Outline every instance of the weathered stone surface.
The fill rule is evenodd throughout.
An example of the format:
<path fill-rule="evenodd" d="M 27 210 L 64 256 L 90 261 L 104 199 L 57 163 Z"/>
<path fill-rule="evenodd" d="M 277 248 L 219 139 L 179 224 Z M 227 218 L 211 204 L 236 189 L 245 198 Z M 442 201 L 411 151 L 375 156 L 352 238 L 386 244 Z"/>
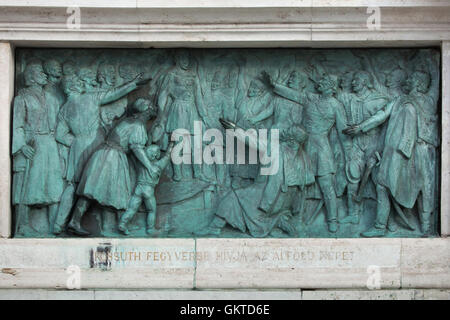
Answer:
<path fill-rule="evenodd" d="M 450 300 L 450 291 L 446 290 L 428 289 L 429 290 L 406 289 L 400 289 L 398 290 L 308 290 L 302 291 L 302 299 L 305 300 Z"/>
<path fill-rule="evenodd" d="M 57 290 L 35 289 L 0 289 L 0 300 L 94 300 L 95 296 L 95 291 L 81 290 Z"/>
<path fill-rule="evenodd" d="M 446 1 L 434 0 L 430 2 L 425 0 L 389 1 L 377 2 L 375 6 L 381 10 L 381 28 L 377 30 L 368 30 L 367 21 L 370 16 L 367 1 L 289 1 L 270 1 L 245 3 L 221 1 L 188 1 L 169 3 L 162 1 L 120 1 L 106 16 L 100 11 L 111 4 L 106 1 L 80 2 L 83 28 L 73 29 L 68 32 L 60 32 L 61 28 L 67 28 L 66 21 L 69 16 L 65 9 L 74 3 L 67 1 L 49 3 L 40 0 L 32 7 L 25 1 L 3 3 L 8 7 L 2 10 L 4 25 L 0 25 L 0 38 L 16 41 L 38 41 L 41 46 L 44 42 L 48 45 L 63 44 L 69 46 L 69 42 L 78 42 L 82 47 L 91 46 L 106 46 L 117 47 L 119 42 L 123 45 L 138 47 L 170 46 L 175 47 L 194 45 L 198 47 L 258 47 L 299 46 L 298 41 L 303 41 L 302 45 L 331 46 L 348 47 L 358 45 L 368 46 L 379 45 L 401 46 L 406 44 L 397 41 L 407 41 L 411 44 L 422 46 L 440 40 L 450 40 L 449 23 L 448 19 L 450 7 Z M 27 28 L 32 21 L 33 28 Z M 105 28 L 114 32 L 104 32 Z"/>
<path fill-rule="evenodd" d="M 127 291 L 117 290 L 115 291 L 107 290 L 95 291 L 95 298 L 99 300 L 133 299 L 164 300 L 300 300 L 302 296 L 301 290 L 235 290 L 231 291 L 223 290 L 200 290 L 192 291 L 188 290 L 170 291 L 166 290 L 154 291 Z"/>
<path fill-rule="evenodd" d="M 11 234 L 11 175 L 10 145 L 10 122 L 11 118 L 10 111 L 10 106 L 13 98 L 14 82 L 14 57 L 13 48 L 10 43 L 0 43 L 0 70 L 3 70 L 0 73 L 0 107 L 1 105 L 0 114 L 0 238 L 8 238 Z"/>
<path fill-rule="evenodd" d="M 78 299 L 83 300 L 220 300 L 226 301 L 233 300 L 349 300 L 450 300 L 450 290 L 438 290 L 434 289 L 426 290 L 350 290 L 283 290 L 198 290 L 194 291 L 190 290 L 57 290 L 35 289 L 0 289 L 0 300 L 45 300 L 49 299 L 54 300 Z"/>
<path fill-rule="evenodd" d="M 146 289 L 150 288 L 161 289 L 189 289 L 193 288 L 193 268 L 163 268 L 165 269 L 144 267 L 136 268 L 131 267 L 124 269 L 115 269 L 108 271 L 88 269 L 81 269 L 81 289 L 92 289 L 96 288 L 107 289 L 119 289 L 123 288 L 138 289 Z M 44 268 L 23 269 L 21 268 L 8 269 L 4 268 L 0 270 L 0 288 L 26 288 L 67 289 L 70 278 L 66 268 Z"/>
<path fill-rule="evenodd" d="M 197 262 L 196 277 L 196 288 L 366 288 L 373 268 L 379 267 L 381 288 L 400 288 L 400 256 L 401 244 L 400 240 L 381 239 L 369 240 L 342 240 L 330 239 L 284 240 L 278 239 L 266 240 L 198 239 L 197 244 L 197 254 L 203 258 Z"/>
<path fill-rule="evenodd" d="M 444 195 L 450 194 L 450 129 L 448 124 L 450 123 L 450 95 L 447 93 L 450 92 L 450 41 L 444 41 L 442 44 L 442 117 L 442 135 L 441 178 L 441 194 Z M 441 236 L 450 236 L 450 197 L 441 196 Z"/>
<path fill-rule="evenodd" d="M 306 290 L 302 292 L 302 299 L 305 300 L 415 300 L 415 290 Z"/>
<path fill-rule="evenodd" d="M 402 288 L 450 288 L 450 238 L 442 239 L 402 239 L 401 266 L 401 282 Z"/>
<path fill-rule="evenodd" d="M 0 241 L 0 288 L 52 288 L 67 289 L 74 277 L 74 270 L 80 269 L 80 288 L 84 289 L 89 288 L 192 288 L 194 276 L 194 240 L 184 239 L 173 239 L 149 241 L 135 240 L 120 241 L 114 240 L 85 240 L 81 239 L 76 241 L 70 240 L 40 240 L 36 241 L 22 240 L 6 240 Z"/>
<path fill-rule="evenodd" d="M 67 289 L 70 276 L 69 267 L 78 266 L 81 272 L 80 288 L 108 288 L 127 289 L 172 288 L 221 289 L 225 288 L 260 289 L 320 289 L 365 289 L 372 288 L 391 289 L 449 288 L 449 251 L 447 239 L 347 239 L 343 240 L 329 239 L 204 239 L 126 240 L 112 239 L 23 240 L 13 239 L 0 241 L 0 288 L 42 288 Z M 419 289 L 417 296 L 425 296 Z"/>
<path fill-rule="evenodd" d="M 450 290 L 449 290 L 429 289 L 431 290 L 416 290 L 415 297 L 416 300 L 450 300 Z"/>

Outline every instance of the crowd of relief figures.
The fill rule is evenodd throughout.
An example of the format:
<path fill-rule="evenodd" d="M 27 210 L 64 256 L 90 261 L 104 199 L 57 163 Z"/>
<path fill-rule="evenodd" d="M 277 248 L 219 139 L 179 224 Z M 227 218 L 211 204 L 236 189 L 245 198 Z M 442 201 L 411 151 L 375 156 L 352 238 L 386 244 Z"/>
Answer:
<path fill-rule="evenodd" d="M 79 236 L 134 237 L 420 237 L 438 236 L 440 147 L 439 122 L 439 51 L 432 49 L 203 49 L 103 49 L 16 49 L 16 93 L 13 105 L 12 137 L 14 230 L 15 237 L 64 237 Z M 174 138 L 174 133 L 181 128 L 191 139 L 200 123 L 201 133 L 211 129 L 226 137 L 228 129 L 278 131 L 278 169 L 271 174 L 261 174 L 264 165 L 259 161 L 241 164 L 223 161 L 205 162 L 174 162 L 172 156 L 186 136 Z M 267 143 L 257 145 L 259 155 L 270 154 L 276 139 L 269 135 Z M 249 153 L 249 137 L 235 135 L 233 141 L 247 143 L 245 152 Z M 200 140 L 204 150 L 215 143 L 218 137 Z M 215 160 L 222 156 L 222 149 L 210 149 Z"/>

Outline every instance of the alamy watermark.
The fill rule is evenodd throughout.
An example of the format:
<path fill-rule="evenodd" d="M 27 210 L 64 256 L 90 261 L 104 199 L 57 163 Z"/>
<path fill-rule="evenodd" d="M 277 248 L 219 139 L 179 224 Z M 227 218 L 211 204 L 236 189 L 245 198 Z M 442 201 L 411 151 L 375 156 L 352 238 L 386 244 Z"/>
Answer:
<path fill-rule="evenodd" d="M 177 143 L 173 149 L 171 155 L 172 162 L 177 165 L 182 164 L 236 164 L 240 165 L 249 164 L 261 164 L 260 175 L 273 175 L 277 174 L 279 167 L 279 129 L 270 129 L 270 137 L 268 134 L 269 129 L 252 129 L 244 130 L 240 128 L 232 129 L 226 129 L 225 134 L 225 145 L 223 135 L 221 131 L 217 129 L 207 129 L 203 134 L 203 125 L 201 121 L 194 121 L 194 130 L 193 134 L 189 131 L 185 129 L 177 129 L 172 132 L 171 140 Z"/>
<path fill-rule="evenodd" d="M 66 25 L 68 29 L 80 29 L 81 27 L 81 11 L 80 7 L 76 6 L 71 6 L 66 9 L 66 12 L 68 15 L 66 22 Z"/>
<path fill-rule="evenodd" d="M 66 285 L 67 289 L 72 290 L 77 290 L 81 289 L 81 270 L 79 266 L 75 265 L 71 265 L 66 269 L 66 273 L 68 274 L 68 277 L 66 281 Z"/>
<path fill-rule="evenodd" d="M 380 7 L 368 7 L 366 13 L 370 15 L 368 16 L 366 24 L 368 29 L 371 30 L 380 30 L 381 28 L 381 11 Z"/>
<path fill-rule="evenodd" d="M 376 265 L 369 265 L 367 268 L 367 272 L 369 276 L 367 280 L 366 285 L 369 290 L 377 290 L 381 289 L 381 270 L 380 266 Z"/>

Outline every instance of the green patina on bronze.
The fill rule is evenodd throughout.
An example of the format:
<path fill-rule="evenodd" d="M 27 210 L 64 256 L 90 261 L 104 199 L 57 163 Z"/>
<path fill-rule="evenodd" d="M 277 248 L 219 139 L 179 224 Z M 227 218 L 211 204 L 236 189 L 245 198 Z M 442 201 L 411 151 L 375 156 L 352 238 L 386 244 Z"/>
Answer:
<path fill-rule="evenodd" d="M 16 80 L 12 133 L 14 237 L 71 237 L 75 236 L 142 237 L 416 237 L 438 236 L 439 154 L 439 51 L 432 49 L 366 49 L 362 50 L 258 49 L 150 49 L 146 50 L 50 49 L 17 49 Z M 228 164 L 195 162 L 193 145 L 191 163 L 174 163 L 169 155 L 180 146 L 171 136 L 182 128 L 190 138 L 195 139 L 195 123 L 201 123 L 203 130 L 215 129 L 216 134 L 226 136 L 226 129 L 277 129 L 279 133 L 278 170 L 268 176 L 261 173 L 265 163 Z M 272 155 L 277 139 L 270 135 L 267 141 L 258 145 L 258 154 Z M 201 143 L 205 151 L 218 141 L 205 139 Z"/>

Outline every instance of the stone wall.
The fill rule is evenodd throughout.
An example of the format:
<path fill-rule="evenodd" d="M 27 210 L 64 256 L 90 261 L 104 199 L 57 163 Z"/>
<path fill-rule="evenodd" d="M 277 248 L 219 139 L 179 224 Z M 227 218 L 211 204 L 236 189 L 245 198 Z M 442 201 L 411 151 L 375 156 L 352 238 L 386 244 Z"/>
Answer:
<path fill-rule="evenodd" d="M 0 119 L 0 237 L 0 281 L 0 296 L 14 297 L 18 295 L 37 297 L 54 297 L 55 289 L 83 288 L 92 290 L 81 293 L 74 291 L 58 293 L 58 297 L 63 297 L 108 298 L 127 295 L 153 298 L 175 296 L 183 297 L 187 291 L 147 292 L 97 291 L 97 289 L 147 289 L 158 288 L 183 290 L 202 289 L 271 289 L 271 291 L 252 291 L 254 297 L 264 298 L 270 292 L 271 297 L 344 299 L 349 298 L 448 298 L 450 283 L 450 198 L 446 196 L 450 188 L 450 137 L 448 127 L 450 102 L 450 2 L 437 0 L 377 1 L 378 8 L 369 7 L 367 1 L 246 1 L 244 5 L 226 1 L 132 1 L 119 1 L 110 9 L 108 1 L 35 1 L 32 7 L 27 1 L 0 1 L 0 101 L 2 108 Z M 27 240 L 11 239 L 10 172 L 10 113 L 14 79 L 14 47 L 110 47 L 133 48 L 164 47 L 378 47 L 410 47 L 439 46 L 442 52 L 441 218 L 441 237 L 436 239 L 310 239 L 266 240 L 200 239 L 134 240 L 103 239 Z M 80 8 L 81 28 L 67 25 L 68 18 Z M 205 291 L 188 296 L 193 298 L 215 297 L 216 291 Z M 128 261 L 115 260 L 114 252 L 128 254 Z M 379 11 L 380 25 L 373 25 L 369 18 Z M 223 291 L 236 299 L 242 294 Z M 23 288 L 25 291 L 8 291 L 12 288 Z M 68 6 L 76 4 L 80 7 L 68 10 Z M 49 290 L 27 291 L 32 288 Z"/>

